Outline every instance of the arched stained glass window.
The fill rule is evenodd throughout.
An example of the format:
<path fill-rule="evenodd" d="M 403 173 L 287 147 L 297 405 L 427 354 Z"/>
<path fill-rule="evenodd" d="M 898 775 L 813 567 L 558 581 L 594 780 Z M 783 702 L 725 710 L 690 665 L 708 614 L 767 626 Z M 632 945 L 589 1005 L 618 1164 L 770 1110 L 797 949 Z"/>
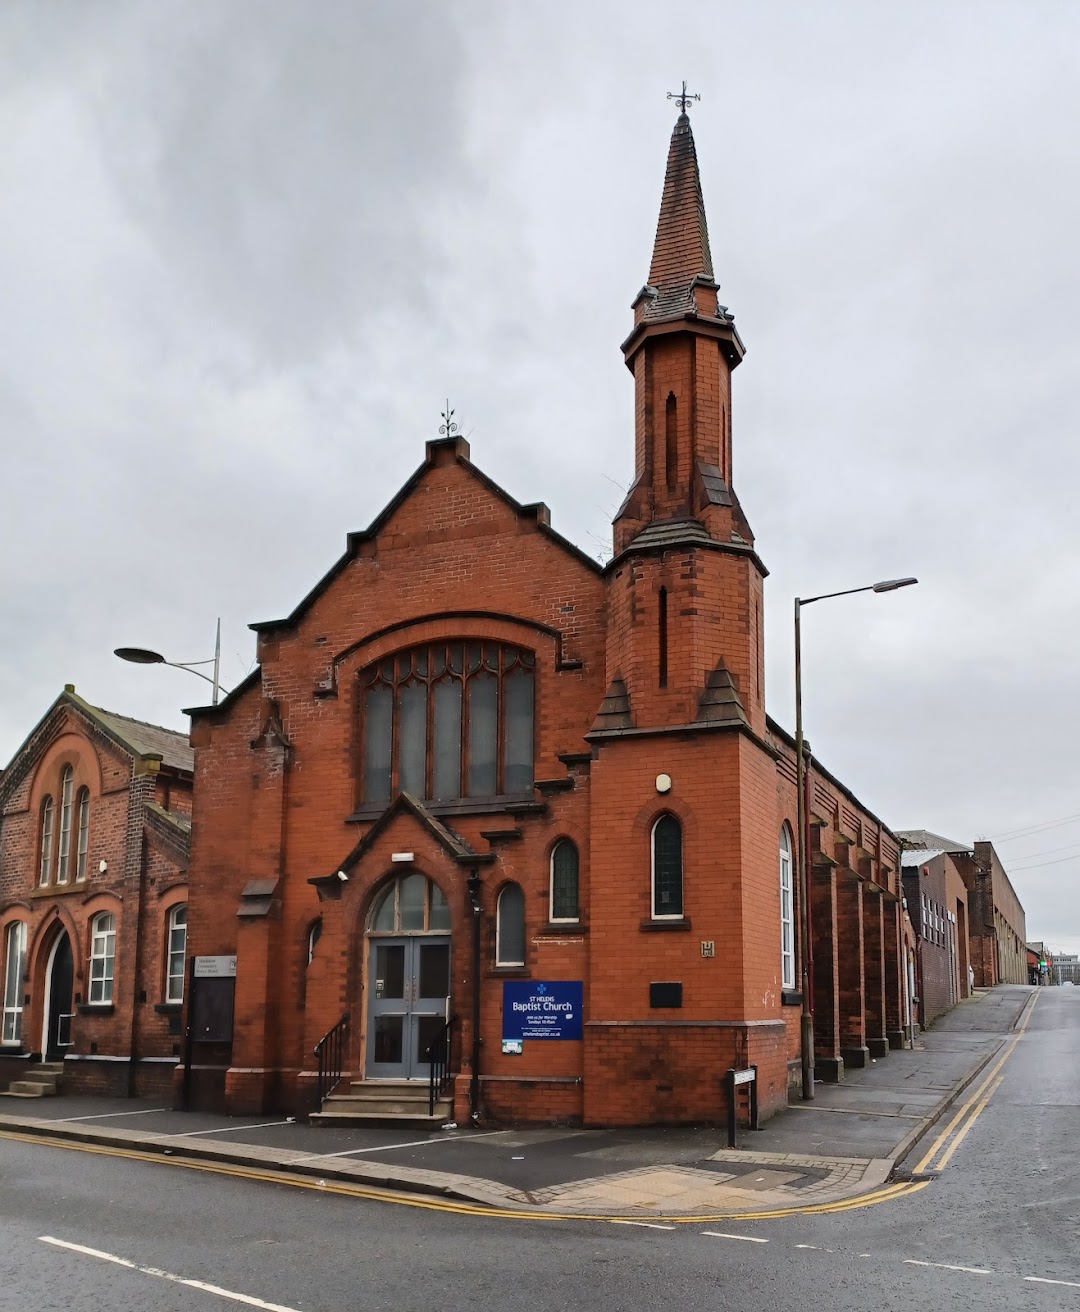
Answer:
<path fill-rule="evenodd" d="M 419 873 L 411 873 L 391 881 L 377 897 L 368 921 L 370 931 L 397 933 L 446 932 L 450 930 L 450 910 L 444 894 L 435 883 Z"/>
<path fill-rule="evenodd" d="M 491 642 L 474 640 L 428 644 L 386 658 L 361 673 L 363 802 L 367 804 L 387 803 L 397 792 L 407 792 L 422 800 L 455 800 L 465 797 L 489 798 L 529 792 L 533 784 L 535 658 L 532 652 Z"/>
<path fill-rule="evenodd" d="M 500 892 L 497 905 L 496 928 L 496 966 L 521 966 L 525 964 L 525 899 L 521 886 L 515 883 L 507 883 Z"/>
<path fill-rule="evenodd" d="M 579 918 L 579 856 L 577 846 L 570 839 L 562 839 L 552 849 L 551 860 L 550 918 L 552 922 L 577 922 Z"/>
<path fill-rule="evenodd" d="M 660 817 L 654 824 L 652 834 L 652 915 L 654 919 L 681 918 L 683 914 L 683 868 L 682 831 L 680 823 L 674 816 L 667 814 Z"/>

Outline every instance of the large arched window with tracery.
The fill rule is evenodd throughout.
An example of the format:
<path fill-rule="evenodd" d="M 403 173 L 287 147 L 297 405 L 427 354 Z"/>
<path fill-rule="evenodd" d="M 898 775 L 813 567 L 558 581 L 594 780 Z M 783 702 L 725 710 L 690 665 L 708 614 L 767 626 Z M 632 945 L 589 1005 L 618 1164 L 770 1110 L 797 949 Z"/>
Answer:
<path fill-rule="evenodd" d="M 529 792 L 533 782 L 535 656 L 529 651 L 493 642 L 475 640 L 440 642 L 410 649 L 376 663 L 361 674 L 362 799 L 366 805 L 388 802 L 397 792 L 408 792 L 420 799 L 446 801 L 467 798 L 492 798 Z"/>

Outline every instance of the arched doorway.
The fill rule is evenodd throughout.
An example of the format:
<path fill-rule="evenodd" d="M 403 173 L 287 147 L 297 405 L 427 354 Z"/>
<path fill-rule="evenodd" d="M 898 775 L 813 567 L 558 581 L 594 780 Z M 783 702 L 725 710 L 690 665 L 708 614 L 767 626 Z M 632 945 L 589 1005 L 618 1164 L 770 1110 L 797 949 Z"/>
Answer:
<path fill-rule="evenodd" d="M 430 1067 L 425 1058 L 429 1045 L 439 1037 L 448 1018 L 450 981 L 450 909 L 440 888 L 424 876 L 414 873 L 392 880 L 376 897 L 368 923 L 368 992 L 365 1075 L 372 1079 L 429 1079 Z"/>
<path fill-rule="evenodd" d="M 46 999 L 42 1051 L 46 1060 L 62 1060 L 66 1051 L 71 1045 L 71 1033 L 74 969 L 73 952 L 67 931 L 62 929 L 49 955 L 46 970 Z"/>

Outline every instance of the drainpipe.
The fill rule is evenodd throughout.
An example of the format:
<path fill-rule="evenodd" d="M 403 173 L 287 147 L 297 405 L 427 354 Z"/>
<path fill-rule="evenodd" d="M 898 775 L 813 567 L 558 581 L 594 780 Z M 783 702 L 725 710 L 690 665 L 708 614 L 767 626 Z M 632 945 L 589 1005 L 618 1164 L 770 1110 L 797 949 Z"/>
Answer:
<path fill-rule="evenodd" d="M 472 1064 L 470 1087 L 470 1119 L 474 1124 L 480 1120 L 480 1001 L 481 979 L 481 920 L 482 916 L 481 891 L 481 882 L 478 870 L 474 868 L 468 877 L 467 886 L 473 923 L 472 954 Z"/>
<path fill-rule="evenodd" d="M 138 890 L 134 917 L 135 943 L 131 1023 L 129 1039 L 129 1056 L 127 1097 L 132 1098 L 136 1096 L 136 1084 L 139 1040 L 139 1020 L 142 1003 L 141 979 L 142 975 L 144 938 L 149 929 L 144 923 L 145 897 L 148 869 L 148 843 L 144 829 L 141 838 Z"/>

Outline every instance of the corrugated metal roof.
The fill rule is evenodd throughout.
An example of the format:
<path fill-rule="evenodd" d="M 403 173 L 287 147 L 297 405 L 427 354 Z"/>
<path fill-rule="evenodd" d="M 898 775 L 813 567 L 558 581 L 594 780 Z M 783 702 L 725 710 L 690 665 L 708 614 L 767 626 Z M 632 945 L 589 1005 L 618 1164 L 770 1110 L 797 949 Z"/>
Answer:
<path fill-rule="evenodd" d="M 901 854 L 901 865 L 905 868 L 912 868 L 920 866 L 938 857 L 946 854 L 943 849 L 904 849 Z"/>

